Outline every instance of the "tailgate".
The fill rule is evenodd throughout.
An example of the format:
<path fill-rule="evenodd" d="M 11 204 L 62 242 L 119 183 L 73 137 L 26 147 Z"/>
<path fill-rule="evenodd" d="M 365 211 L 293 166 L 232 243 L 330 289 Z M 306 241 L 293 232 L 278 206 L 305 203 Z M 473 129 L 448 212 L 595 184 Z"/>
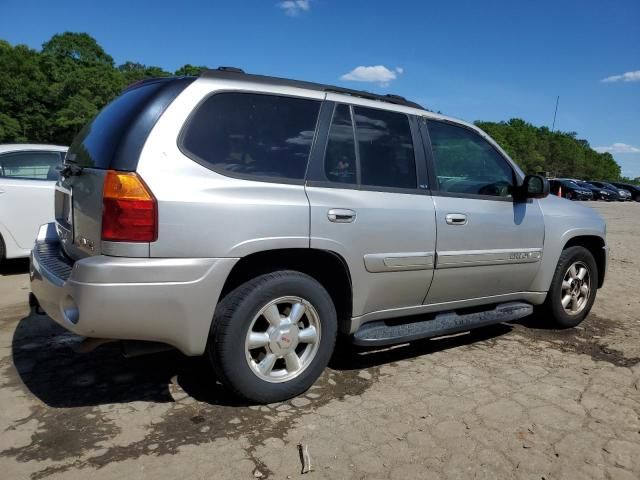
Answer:
<path fill-rule="evenodd" d="M 56 185 L 55 192 L 55 211 L 56 229 L 65 253 L 74 260 L 88 256 L 101 254 L 102 191 L 106 170 L 84 168 L 80 175 L 61 178 Z"/>

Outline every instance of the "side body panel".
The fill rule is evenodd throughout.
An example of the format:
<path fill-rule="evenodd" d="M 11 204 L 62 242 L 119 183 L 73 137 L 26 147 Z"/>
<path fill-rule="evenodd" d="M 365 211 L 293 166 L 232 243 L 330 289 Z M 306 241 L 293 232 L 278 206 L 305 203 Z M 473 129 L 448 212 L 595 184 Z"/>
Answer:
<path fill-rule="evenodd" d="M 533 281 L 530 290 L 535 291 L 548 291 L 552 280 L 559 257 L 565 245 L 573 238 L 581 236 L 592 236 L 601 238 L 606 246 L 606 224 L 600 215 L 591 208 L 553 196 L 548 196 L 547 198 L 540 200 L 539 204 L 545 220 L 546 230 L 544 252 L 541 267 Z"/>
<path fill-rule="evenodd" d="M 259 251 L 280 248 L 309 248 L 309 205 L 304 188 L 304 182 L 274 183 L 234 178 L 217 173 L 197 163 L 182 152 L 178 145 L 179 128 L 201 100 L 214 91 L 243 91 L 295 95 L 295 89 L 283 87 L 278 88 L 244 82 L 224 82 L 200 79 L 192 84 L 171 104 L 150 133 L 141 155 L 137 170 L 158 200 L 159 222 L 158 240 L 150 244 L 150 257 L 217 257 L 237 258 Z M 324 94 L 315 91 L 315 96 L 304 94 L 307 98 L 323 99 Z"/>

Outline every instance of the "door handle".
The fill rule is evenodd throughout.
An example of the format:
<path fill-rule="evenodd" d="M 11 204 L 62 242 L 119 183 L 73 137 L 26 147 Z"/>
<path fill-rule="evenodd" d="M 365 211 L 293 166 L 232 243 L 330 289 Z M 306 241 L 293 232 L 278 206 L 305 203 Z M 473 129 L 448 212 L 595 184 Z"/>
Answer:
<path fill-rule="evenodd" d="M 467 216 L 463 214 L 457 213 L 453 213 L 451 214 L 447 214 L 445 218 L 447 224 L 452 225 L 465 225 L 467 222 Z"/>
<path fill-rule="evenodd" d="M 348 209 L 343 209 L 338 208 L 334 209 L 329 209 L 327 216 L 329 220 L 334 223 L 351 223 L 355 220 L 356 216 L 356 212 L 352 210 Z"/>

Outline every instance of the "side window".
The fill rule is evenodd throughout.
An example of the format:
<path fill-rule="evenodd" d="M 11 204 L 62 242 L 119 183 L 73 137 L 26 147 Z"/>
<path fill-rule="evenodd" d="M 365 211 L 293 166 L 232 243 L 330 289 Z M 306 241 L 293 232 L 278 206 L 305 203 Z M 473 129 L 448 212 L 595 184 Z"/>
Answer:
<path fill-rule="evenodd" d="M 512 168 L 507 162 L 489 143 L 476 133 L 466 128 L 438 121 L 428 121 L 428 128 L 432 146 L 437 178 L 440 190 L 446 192 L 474 194 L 505 197 L 510 196 L 510 188 L 514 183 L 514 176 Z"/>
<path fill-rule="evenodd" d="M 314 138 L 320 101 L 282 96 L 247 93 L 219 93 L 211 96 L 200 105 L 189 122 L 183 135 L 182 145 L 189 152 L 216 171 L 250 176 L 300 179 L 304 178 L 311 146 Z"/>
<path fill-rule="evenodd" d="M 369 108 L 354 106 L 354 114 L 358 143 L 362 185 L 401 188 L 417 188 L 417 181 L 415 159 L 409 120 L 406 114 Z"/>
<path fill-rule="evenodd" d="M 327 147 L 325 155 L 325 173 L 329 181 L 350 184 L 357 184 L 356 171 L 356 161 L 354 132 L 352 123 L 350 110 L 348 106 L 344 104 L 339 104 L 335 108 L 327 142 Z"/>
<path fill-rule="evenodd" d="M 29 152 L 20 152 L 4 154 L 0 156 L 0 176 L 7 178 L 39 180 L 47 180 L 54 181 L 58 179 L 60 169 L 63 161 L 64 153 L 58 152 L 35 151 Z"/>

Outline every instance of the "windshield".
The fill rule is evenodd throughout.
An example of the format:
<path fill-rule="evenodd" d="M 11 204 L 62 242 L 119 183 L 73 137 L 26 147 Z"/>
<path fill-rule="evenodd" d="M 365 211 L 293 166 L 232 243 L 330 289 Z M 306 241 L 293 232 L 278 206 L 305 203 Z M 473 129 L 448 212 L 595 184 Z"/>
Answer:
<path fill-rule="evenodd" d="M 580 187 L 576 182 L 568 180 L 564 180 L 566 181 L 562 181 L 562 184 L 571 188 L 577 188 L 579 189 Z"/>

